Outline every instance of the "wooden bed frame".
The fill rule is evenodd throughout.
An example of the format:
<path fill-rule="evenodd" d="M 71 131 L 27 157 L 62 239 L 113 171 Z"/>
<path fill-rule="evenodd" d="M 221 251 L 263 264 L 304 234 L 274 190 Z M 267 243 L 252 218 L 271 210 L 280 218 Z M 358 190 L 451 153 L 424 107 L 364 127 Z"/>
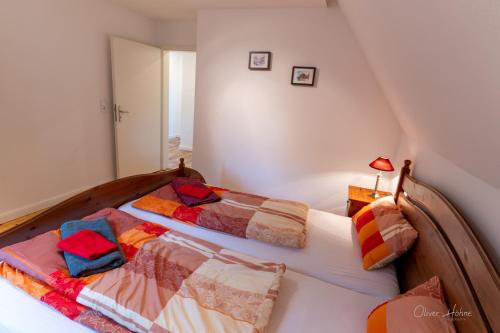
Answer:
<path fill-rule="evenodd" d="M 414 287 L 434 276 L 438 276 L 442 282 L 444 289 L 447 303 L 452 311 L 462 312 L 455 316 L 455 326 L 458 332 L 500 332 L 500 313 L 498 308 L 500 304 L 500 282 L 499 275 L 494 266 L 471 229 L 455 207 L 440 193 L 432 187 L 417 180 L 410 175 L 410 161 L 406 160 L 401 172 L 395 196 L 398 205 L 419 234 L 417 241 L 409 251 L 397 260 L 396 264 L 401 293 Z M 469 318 L 466 312 L 472 313 Z"/>
<path fill-rule="evenodd" d="M 128 177 L 112 181 L 87 190 L 49 209 L 37 216 L 0 234 L 0 248 L 15 243 L 29 239 L 48 231 L 59 228 L 65 221 L 82 218 L 104 208 L 109 207 L 117 208 L 125 203 L 141 197 L 170 182 L 176 177 L 182 176 L 204 180 L 203 176 L 198 172 L 185 166 L 183 157 L 181 158 L 178 169 Z"/>
<path fill-rule="evenodd" d="M 409 220 L 419 233 L 419 237 L 410 251 L 398 259 L 396 264 L 401 292 L 408 290 L 437 275 L 443 283 L 447 303 L 455 313 L 455 326 L 458 332 L 465 333 L 495 332 L 500 331 L 500 319 L 498 308 L 500 304 L 500 281 L 498 273 L 477 239 L 464 219 L 447 199 L 436 190 L 410 176 L 410 163 L 407 159 L 402 169 L 395 197 L 398 205 Z M 125 203 L 138 198 L 170 182 L 175 177 L 182 176 L 204 180 L 203 176 L 197 171 L 186 167 L 182 158 L 178 169 L 120 179 L 92 188 L 65 201 L 24 223 L 0 234 L 0 248 L 27 239 L 59 227 L 64 221 L 81 218 L 103 208 L 110 207 L 117 208 Z"/>

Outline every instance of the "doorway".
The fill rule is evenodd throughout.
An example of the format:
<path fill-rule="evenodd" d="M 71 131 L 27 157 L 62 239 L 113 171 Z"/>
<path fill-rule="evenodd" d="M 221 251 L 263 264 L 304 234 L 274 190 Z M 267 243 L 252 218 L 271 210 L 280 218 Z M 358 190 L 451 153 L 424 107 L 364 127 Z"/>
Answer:
<path fill-rule="evenodd" d="M 196 53 L 192 51 L 165 51 L 164 59 L 167 58 L 164 64 L 166 70 L 168 65 L 168 76 L 164 79 L 169 81 L 165 86 L 168 104 L 168 117 L 165 117 L 168 124 L 168 147 L 166 169 L 172 169 L 178 166 L 180 158 L 184 158 L 186 166 L 191 167 L 192 163 L 193 137 L 195 94 Z"/>
<path fill-rule="evenodd" d="M 192 163 L 196 62 L 196 53 L 192 51 L 166 51 L 156 47 L 112 36 L 111 44 L 113 91 L 113 112 L 115 145 L 116 177 L 121 178 L 137 174 L 154 172 L 163 169 L 173 169 L 178 167 L 180 158 L 184 158 L 186 166 L 191 167 Z"/>

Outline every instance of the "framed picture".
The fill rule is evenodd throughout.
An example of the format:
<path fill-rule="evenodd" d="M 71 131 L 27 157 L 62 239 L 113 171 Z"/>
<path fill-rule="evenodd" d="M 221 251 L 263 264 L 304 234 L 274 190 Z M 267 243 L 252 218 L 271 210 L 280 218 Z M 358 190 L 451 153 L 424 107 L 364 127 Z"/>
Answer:
<path fill-rule="evenodd" d="M 294 66 L 292 70 L 292 77 L 291 84 L 293 85 L 310 86 L 314 86 L 315 80 L 316 71 L 316 67 L 304 67 Z"/>
<path fill-rule="evenodd" d="M 271 68 L 271 52 L 265 51 L 252 51 L 249 55 L 249 69 L 252 70 L 270 70 Z"/>

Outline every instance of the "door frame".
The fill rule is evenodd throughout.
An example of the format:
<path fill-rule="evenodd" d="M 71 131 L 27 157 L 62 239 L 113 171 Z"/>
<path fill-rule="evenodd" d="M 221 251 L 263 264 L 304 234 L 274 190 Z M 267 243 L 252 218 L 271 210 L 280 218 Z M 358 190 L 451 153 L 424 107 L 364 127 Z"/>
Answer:
<path fill-rule="evenodd" d="M 162 169 L 165 170 L 168 164 L 169 154 L 169 90 L 169 67 L 170 63 L 169 58 L 169 52 L 193 52 L 197 55 L 196 47 L 188 46 L 164 46 L 159 48 L 162 50 L 162 74 L 163 72 L 162 86 L 162 147 L 161 145 L 162 155 L 161 159 L 162 163 Z M 194 125 L 193 127 L 193 135 L 194 133 Z M 194 149 L 194 141 L 193 143 L 193 151 Z M 196 94 L 196 87 L 195 92 Z"/>
<path fill-rule="evenodd" d="M 162 140 L 161 147 L 161 166 L 162 170 L 166 170 L 168 165 L 169 153 L 169 65 L 170 63 L 169 58 L 169 54 L 170 50 L 166 50 L 163 48 L 161 48 L 162 52 L 162 95 L 161 130 L 161 136 Z"/>

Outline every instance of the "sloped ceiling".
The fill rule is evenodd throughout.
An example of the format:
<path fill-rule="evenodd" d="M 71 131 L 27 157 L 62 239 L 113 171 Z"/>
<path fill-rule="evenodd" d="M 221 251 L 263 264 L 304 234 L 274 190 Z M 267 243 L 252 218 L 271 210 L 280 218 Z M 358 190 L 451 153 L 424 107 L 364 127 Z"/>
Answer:
<path fill-rule="evenodd" d="M 429 147 L 471 174 L 500 189 L 500 0 L 486 0 L 338 0 L 341 7 L 356 35 L 403 128 L 409 136 L 419 143 Z"/>
<path fill-rule="evenodd" d="M 197 10 L 204 9 L 213 9 L 274 8 L 286 8 L 294 7 L 298 8 L 323 7 L 327 7 L 326 0 L 108 0 L 117 4 L 141 13 L 149 17 L 157 19 L 186 19 L 195 18 Z"/>

